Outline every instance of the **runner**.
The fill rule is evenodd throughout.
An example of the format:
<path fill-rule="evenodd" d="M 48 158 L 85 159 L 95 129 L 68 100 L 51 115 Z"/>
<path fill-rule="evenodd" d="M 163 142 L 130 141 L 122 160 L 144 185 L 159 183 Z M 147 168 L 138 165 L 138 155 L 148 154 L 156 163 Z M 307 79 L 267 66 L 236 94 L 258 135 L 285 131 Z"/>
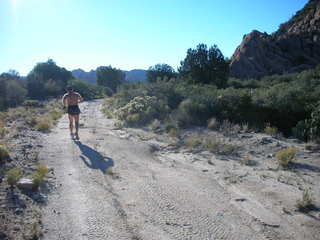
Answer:
<path fill-rule="evenodd" d="M 78 134 L 79 128 L 79 119 L 80 109 L 78 105 L 79 103 L 83 101 L 83 99 L 81 95 L 75 91 L 73 87 L 69 86 L 68 88 L 67 86 L 67 93 L 63 96 L 62 101 L 64 107 L 67 107 L 67 111 L 69 119 L 69 123 L 70 133 L 72 137 L 73 135 L 73 119 L 75 122 L 75 130 L 76 128 L 75 137 L 78 141 L 79 139 L 79 132 Z"/>

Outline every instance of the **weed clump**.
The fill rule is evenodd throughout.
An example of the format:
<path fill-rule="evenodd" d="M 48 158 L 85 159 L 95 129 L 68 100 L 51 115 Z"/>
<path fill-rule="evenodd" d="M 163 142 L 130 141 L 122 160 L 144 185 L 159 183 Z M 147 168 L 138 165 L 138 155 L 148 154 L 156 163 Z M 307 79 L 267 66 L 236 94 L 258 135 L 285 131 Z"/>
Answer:
<path fill-rule="evenodd" d="M 315 207 L 313 199 L 311 193 L 307 190 L 305 190 L 302 195 L 302 199 L 298 200 L 296 206 L 297 207 L 299 211 L 303 212 L 307 212 L 311 210 Z"/>
<path fill-rule="evenodd" d="M 269 125 L 265 127 L 264 132 L 269 135 L 273 137 L 276 137 L 278 134 L 278 128 L 276 127 L 272 127 Z"/>
<path fill-rule="evenodd" d="M 201 147 L 203 144 L 203 139 L 199 137 L 190 137 L 185 141 L 185 145 L 189 148 L 193 149 Z"/>
<path fill-rule="evenodd" d="M 280 166 L 284 168 L 288 168 L 290 164 L 290 163 L 294 161 L 297 153 L 297 149 L 292 147 L 291 148 L 287 148 L 280 151 L 276 154 L 276 157 Z"/>
<path fill-rule="evenodd" d="M 35 188 L 38 188 L 42 183 L 43 185 L 44 180 L 47 175 L 49 171 L 49 170 L 46 166 L 42 165 L 38 165 L 35 171 L 32 175 L 33 184 Z"/>
<path fill-rule="evenodd" d="M 43 121 L 39 121 L 35 126 L 35 128 L 39 131 L 44 132 L 48 132 L 51 128 L 51 124 L 49 122 Z"/>
<path fill-rule="evenodd" d="M 6 147 L 2 145 L 0 145 L 0 163 L 2 163 L 7 159 L 10 157 L 9 154 L 9 153 Z"/>
<path fill-rule="evenodd" d="M 236 155 L 238 154 L 239 146 L 223 142 L 224 141 L 216 140 L 211 140 L 207 139 L 203 144 L 205 148 L 213 153 L 219 154 L 222 155 Z"/>
<path fill-rule="evenodd" d="M 21 178 L 22 178 L 23 174 L 22 170 L 18 168 L 14 168 L 10 169 L 7 173 L 7 180 L 8 184 L 12 187 L 16 185 Z"/>

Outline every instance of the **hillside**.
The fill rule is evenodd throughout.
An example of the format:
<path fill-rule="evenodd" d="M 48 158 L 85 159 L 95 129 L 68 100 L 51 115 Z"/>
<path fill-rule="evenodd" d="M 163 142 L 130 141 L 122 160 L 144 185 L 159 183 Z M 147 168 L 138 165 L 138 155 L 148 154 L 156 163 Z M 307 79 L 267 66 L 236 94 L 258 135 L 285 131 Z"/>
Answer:
<path fill-rule="evenodd" d="M 96 83 L 97 81 L 96 74 L 96 70 L 92 70 L 88 72 L 85 71 L 81 69 L 77 69 L 72 71 L 73 76 L 78 79 L 86 81 L 92 83 Z M 146 70 L 138 69 L 133 69 L 135 70 L 127 71 L 123 71 L 126 75 L 125 80 L 129 82 L 145 81 L 146 79 Z"/>
<path fill-rule="evenodd" d="M 308 69 L 313 68 L 320 63 L 320 0 L 310 0 L 303 9 L 297 12 L 288 22 L 281 24 L 278 30 L 271 35 L 254 30 L 250 33 L 245 35 L 242 41 L 231 58 L 230 69 L 231 76 L 239 78 L 259 78 L 266 75 L 296 72 Z"/>

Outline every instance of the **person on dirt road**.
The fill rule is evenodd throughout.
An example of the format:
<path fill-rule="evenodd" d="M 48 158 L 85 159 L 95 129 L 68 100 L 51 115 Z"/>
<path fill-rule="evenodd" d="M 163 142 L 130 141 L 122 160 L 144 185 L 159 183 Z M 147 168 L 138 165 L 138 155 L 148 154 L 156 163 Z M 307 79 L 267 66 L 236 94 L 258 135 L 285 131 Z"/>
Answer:
<path fill-rule="evenodd" d="M 79 133 L 78 135 L 79 127 L 79 119 L 80 109 L 78 105 L 79 103 L 83 101 L 83 99 L 81 95 L 78 93 L 74 91 L 76 90 L 72 87 L 71 86 L 67 87 L 67 93 L 63 96 L 62 101 L 64 107 L 67 107 L 67 111 L 69 119 L 69 123 L 70 133 L 72 137 L 73 135 L 73 119 L 75 123 L 75 130 L 76 128 L 75 137 L 78 141 L 79 139 Z"/>

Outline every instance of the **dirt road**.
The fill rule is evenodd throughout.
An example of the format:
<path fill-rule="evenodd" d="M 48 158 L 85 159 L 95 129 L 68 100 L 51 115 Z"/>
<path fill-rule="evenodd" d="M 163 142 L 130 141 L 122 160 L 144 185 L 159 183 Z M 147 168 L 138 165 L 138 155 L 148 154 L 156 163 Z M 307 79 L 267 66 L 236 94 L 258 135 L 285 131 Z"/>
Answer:
<path fill-rule="evenodd" d="M 105 118 L 100 111 L 101 101 L 94 101 L 82 104 L 80 141 L 73 141 L 69 134 L 67 116 L 62 117 L 58 125 L 46 139 L 45 148 L 39 156 L 54 172 L 54 177 L 49 180 L 53 185 L 48 198 L 48 203 L 43 212 L 43 220 L 45 233 L 44 238 L 49 240 L 60 239 L 70 240 L 91 239 L 145 239 L 149 240 L 166 239 L 288 239 L 303 239 L 304 235 L 282 219 L 280 215 L 275 213 L 253 198 L 249 199 L 241 199 L 242 193 L 218 180 L 213 171 L 208 172 L 202 165 L 189 163 L 183 159 L 183 155 L 179 158 L 173 159 L 156 151 L 154 146 L 129 136 L 123 131 L 114 129 L 112 121 Z"/>

